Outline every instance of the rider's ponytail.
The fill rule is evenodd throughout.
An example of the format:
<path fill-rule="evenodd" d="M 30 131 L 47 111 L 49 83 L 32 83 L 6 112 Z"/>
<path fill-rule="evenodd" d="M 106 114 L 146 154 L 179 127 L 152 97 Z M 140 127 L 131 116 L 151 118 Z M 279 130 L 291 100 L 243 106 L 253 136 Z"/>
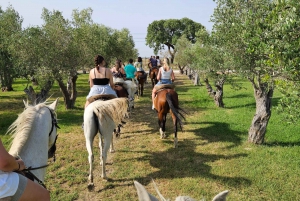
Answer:
<path fill-rule="evenodd" d="M 104 61 L 104 57 L 100 55 L 96 55 L 94 60 L 95 66 L 99 71 L 99 67 L 98 66 Z"/>

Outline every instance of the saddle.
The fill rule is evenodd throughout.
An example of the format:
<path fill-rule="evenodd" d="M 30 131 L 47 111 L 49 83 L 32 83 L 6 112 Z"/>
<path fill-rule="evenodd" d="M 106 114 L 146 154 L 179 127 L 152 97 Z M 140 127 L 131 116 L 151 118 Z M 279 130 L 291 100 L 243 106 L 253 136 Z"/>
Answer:
<path fill-rule="evenodd" d="M 164 89 L 174 89 L 175 87 L 175 85 L 173 84 L 162 84 L 158 85 L 155 85 L 154 88 L 158 91 L 160 91 Z"/>
<path fill-rule="evenodd" d="M 173 84 L 162 84 L 160 85 L 155 85 L 154 89 L 155 88 L 157 90 L 155 94 L 155 100 L 156 98 L 158 93 L 161 91 L 168 89 L 174 89 L 175 87 L 175 85 Z"/>
<path fill-rule="evenodd" d="M 142 74 L 140 76 L 138 73 L 137 78 L 142 79 L 148 78 L 147 77 L 147 73 L 143 71 L 139 71 L 137 72 Z"/>
<path fill-rule="evenodd" d="M 111 94 L 98 94 L 100 95 L 95 95 L 88 98 L 89 103 L 91 103 L 97 100 L 108 100 L 116 98 L 116 96 Z"/>
<path fill-rule="evenodd" d="M 119 78 L 113 77 L 113 83 L 116 85 L 123 85 L 124 83 L 124 79 L 123 78 Z"/>

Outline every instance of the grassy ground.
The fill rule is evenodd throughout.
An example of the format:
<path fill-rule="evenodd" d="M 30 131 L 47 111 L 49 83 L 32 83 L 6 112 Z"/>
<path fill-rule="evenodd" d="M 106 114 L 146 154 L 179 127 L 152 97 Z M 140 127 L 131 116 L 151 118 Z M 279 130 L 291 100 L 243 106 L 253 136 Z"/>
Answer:
<path fill-rule="evenodd" d="M 179 95 L 180 105 L 189 113 L 184 127 L 184 132 L 178 132 L 179 144 L 177 149 L 173 148 L 172 122 L 169 115 L 167 121 L 167 139 L 161 140 L 159 136 L 156 113 L 151 110 L 150 91 L 150 84 L 146 85 L 145 96 L 136 101 L 136 106 L 122 131 L 121 138 L 115 140 L 115 153 L 109 155 L 107 170 L 108 181 L 104 181 L 100 177 L 98 138 L 94 140 L 95 162 L 94 178 L 95 188 L 92 192 L 87 190 L 88 164 L 84 135 L 81 126 L 85 97 L 88 92 L 87 75 L 80 74 L 78 81 L 78 97 L 75 109 L 66 111 L 61 100 L 57 113 L 60 127 L 57 145 L 57 161 L 51 165 L 47 170 L 46 184 L 51 192 L 51 200 L 137 200 L 137 195 L 132 180 L 136 180 L 145 185 L 150 193 L 157 195 L 151 182 L 151 178 L 153 178 L 164 196 L 173 200 L 179 195 L 189 195 L 199 200 L 203 198 L 208 200 L 221 191 L 228 189 L 230 193 L 227 200 L 300 200 L 299 190 L 300 182 L 298 178 L 300 171 L 299 146 L 300 142 L 299 125 L 286 125 L 280 115 L 274 112 L 269 123 L 264 145 L 258 146 L 247 143 L 247 132 L 255 111 L 255 103 L 251 86 L 245 81 L 243 90 L 237 91 L 232 90 L 229 85 L 225 85 L 224 98 L 225 108 L 217 108 L 207 94 L 205 86 L 192 86 L 190 81 L 185 76 L 177 74 L 176 89 Z M 10 140 L 8 136 L 4 135 L 7 128 L 16 118 L 23 109 L 22 99 L 27 99 L 23 91 L 27 83 L 19 79 L 14 86 L 15 92 L 0 93 L 0 136 L 8 148 Z M 53 95 L 51 100 L 61 96 L 57 87 L 52 90 Z M 273 105 L 277 104 L 279 95 L 275 94 Z"/>

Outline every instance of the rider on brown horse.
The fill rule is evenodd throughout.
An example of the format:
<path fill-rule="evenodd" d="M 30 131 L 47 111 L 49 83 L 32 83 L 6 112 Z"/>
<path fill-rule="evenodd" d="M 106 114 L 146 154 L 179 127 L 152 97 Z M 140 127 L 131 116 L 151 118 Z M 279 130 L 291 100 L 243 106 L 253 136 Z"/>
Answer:
<path fill-rule="evenodd" d="M 173 71 L 169 66 L 169 60 L 168 58 L 164 58 L 163 62 L 163 66 L 161 67 L 160 68 L 156 79 L 160 81 L 156 84 L 156 86 L 164 84 L 172 84 L 174 82 L 175 78 L 174 72 Z M 156 87 L 154 87 L 152 91 L 152 109 L 154 109 L 154 101 L 155 95 L 157 91 Z"/>

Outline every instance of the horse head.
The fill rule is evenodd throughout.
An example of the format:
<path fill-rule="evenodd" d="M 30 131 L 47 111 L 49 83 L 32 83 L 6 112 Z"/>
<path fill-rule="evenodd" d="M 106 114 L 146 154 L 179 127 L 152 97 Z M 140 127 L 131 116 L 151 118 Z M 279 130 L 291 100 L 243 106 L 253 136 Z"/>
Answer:
<path fill-rule="evenodd" d="M 47 166 L 48 156 L 54 156 L 56 148 L 55 144 L 57 137 L 57 130 L 58 126 L 55 111 L 57 106 L 58 100 L 57 98 L 52 104 L 48 106 L 44 103 L 41 103 L 34 106 L 27 105 L 26 109 L 23 111 L 9 128 L 7 132 L 12 134 L 13 139 L 9 153 L 15 157 L 23 158 L 22 159 L 26 165 L 33 168 L 34 175 L 42 182 L 44 179 L 46 171 L 45 168 Z"/>
<path fill-rule="evenodd" d="M 154 196 L 149 193 L 148 192 L 143 185 L 136 181 L 134 181 L 134 184 L 137 190 L 139 201 L 146 201 L 144 200 L 151 201 L 158 201 L 158 199 Z M 226 201 L 226 196 L 228 195 L 229 191 L 227 190 L 218 194 L 214 197 L 212 201 Z M 196 200 L 188 196 L 178 196 L 175 201 L 194 201 Z M 162 201 L 167 201 L 167 199 L 165 199 L 159 191 L 153 179 L 153 183 L 156 191 Z"/>

